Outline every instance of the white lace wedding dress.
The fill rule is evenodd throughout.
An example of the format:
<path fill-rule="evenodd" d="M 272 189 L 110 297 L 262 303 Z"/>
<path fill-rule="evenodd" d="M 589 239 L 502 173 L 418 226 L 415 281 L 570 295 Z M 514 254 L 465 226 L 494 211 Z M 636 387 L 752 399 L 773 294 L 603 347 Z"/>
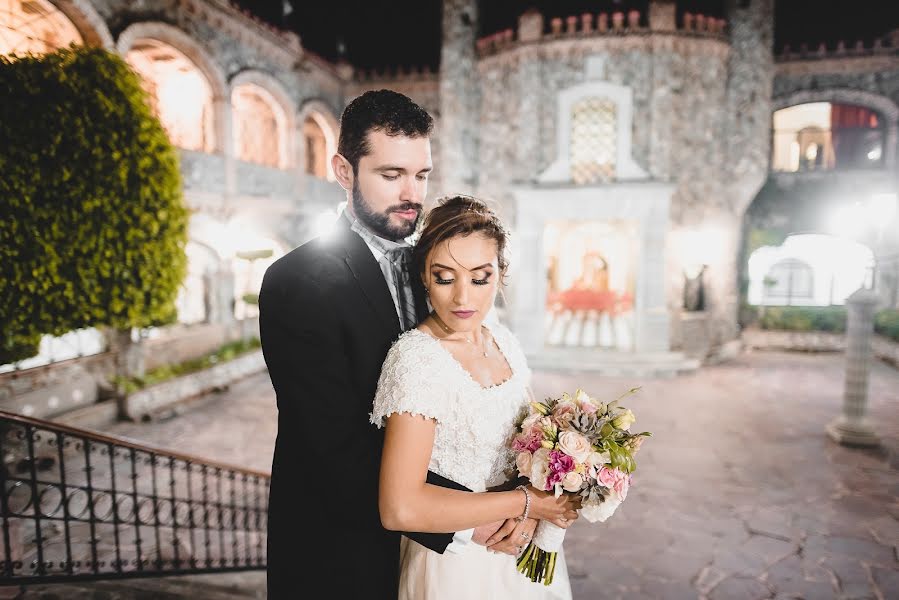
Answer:
<path fill-rule="evenodd" d="M 475 492 L 481 492 L 514 478 L 514 455 L 509 447 L 517 419 L 527 410 L 527 388 L 530 372 L 518 341 L 507 328 L 494 322 L 489 329 L 512 371 L 510 378 L 500 384 L 486 388 L 474 380 L 441 343 L 428 334 L 416 329 L 406 332 L 394 343 L 383 365 L 371 418 L 372 423 L 383 427 L 387 416 L 402 412 L 425 416 L 437 420 L 434 445 L 429 466 L 431 471 L 464 485 Z M 532 582 L 516 570 L 516 559 L 510 555 L 489 553 L 485 547 L 470 542 L 461 553 L 436 553 L 407 538 L 402 537 L 399 600 L 571 599 L 571 591 L 564 554 L 560 552 L 552 586 Z"/>

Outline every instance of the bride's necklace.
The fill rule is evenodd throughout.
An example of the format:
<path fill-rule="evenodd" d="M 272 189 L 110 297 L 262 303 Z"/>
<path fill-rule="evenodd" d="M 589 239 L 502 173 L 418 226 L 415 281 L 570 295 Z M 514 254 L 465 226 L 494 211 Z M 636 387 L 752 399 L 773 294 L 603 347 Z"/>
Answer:
<path fill-rule="evenodd" d="M 447 335 L 457 332 L 444 323 L 435 311 L 431 311 L 431 315 L 434 320 Z M 480 352 L 482 352 L 483 357 L 488 357 L 488 350 L 489 344 L 485 335 L 485 342 L 482 349 L 477 347 L 475 342 L 462 335 L 462 339 L 473 346 Z"/>

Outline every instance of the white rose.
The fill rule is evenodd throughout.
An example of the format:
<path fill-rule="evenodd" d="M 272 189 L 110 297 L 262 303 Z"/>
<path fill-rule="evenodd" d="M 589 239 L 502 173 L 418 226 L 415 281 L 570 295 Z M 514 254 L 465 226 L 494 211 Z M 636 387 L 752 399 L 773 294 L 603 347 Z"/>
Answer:
<path fill-rule="evenodd" d="M 579 490 L 583 481 L 583 476 L 573 470 L 564 476 L 560 483 L 564 490 L 568 492 L 575 492 Z"/>
<path fill-rule="evenodd" d="M 547 479 L 550 473 L 549 462 L 549 458 L 550 450 L 544 448 L 540 448 L 531 455 L 531 461 L 529 477 L 531 483 L 535 488 L 547 491 Z"/>
<path fill-rule="evenodd" d="M 527 451 L 523 451 L 518 454 L 516 458 L 516 465 L 518 469 L 519 474 L 523 476 L 527 476 L 530 474 L 531 468 L 532 457 L 531 453 Z"/>
<path fill-rule="evenodd" d="M 592 450 L 589 440 L 579 433 L 572 431 L 565 431 L 559 437 L 559 446 L 560 450 L 572 457 L 578 463 L 582 463 L 586 461 Z"/>
<path fill-rule="evenodd" d="M 580 510 L 580 515 L 584 517 L 587 521 L 592 523 L 597 522 L 604 522 L 612 515 L 621 503 L 620 497 L 613 491 L 603 502 L 596 504 L 591 503 L 583 506 Z"/>

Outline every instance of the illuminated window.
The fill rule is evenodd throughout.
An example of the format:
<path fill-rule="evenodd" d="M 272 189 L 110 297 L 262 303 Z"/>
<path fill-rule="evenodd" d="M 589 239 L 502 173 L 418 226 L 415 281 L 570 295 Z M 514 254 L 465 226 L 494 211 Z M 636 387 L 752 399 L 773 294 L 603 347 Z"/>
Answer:
<path fill-rule="evenodd" d="M 766 276 L 765 281 L 765 297 L 773 299 L 787 299 L 789 304 L 793 299 L 802 300 L 807 300 L 812 298 L 814 294 L 814 278 L 812 268 L 806 263 L 798 259 L 788 258 L 774 264 Z"/>
<path fill-rule="evenodd" d="M 305 142 L 305 148 L 306 162 L 305 169 L 307 173 L 316 177 L 323 178 L 327 178 L 327 149 L 326 138 L 323 130 L 313 117 L 307 117 L 304 123 L 303 130 Z"/>
<path fill-rule="evenodd" d="M 206 78 L 190 59 L 170 45 L 154 40 L 147 39 L 136 42 L 125 58 L 142 78 L 143 87 L 150 96 L 151 107 L 161 122 L 173 144 L 184 149 L 210 152 L 214 150 L 212 93 Z"/>
<path fill-rule="evenodd" d="M 617 144 L 617 106 L 612 100 L 595 97 L 590 97 L 579 101 L 572 106 L 570 160 L 572 181 L 581 184 L 612 181 L 616 176 Z"/>
<path fill-rule="evenodd" d="M 23 54 L 28 53 L 43 54 L 74 43 L 83 44 L 82 36 L 68 18 L 49 2 L 42 0 L 2 0 L 0 4 L 0 54 Z"/>
<path fill-rule="evenodd" d="M 882 121 L 876 113 L 867 108 L 853 105 L 820 102 L 797 105 L 774 112 L 774 139 L 772 153 L 772 170 L 789 172 L 882 167 L 884 136 Z"/>
<path fill-rule="evenodd" d="M 237 87 L 233 92 L 232 99 L 234 119 L 235 152 L 240 160 L 257 163 L 277 168 L 284 168 L 288 167 L 287 154 L 287 120 L 283 110 L 274 98 L 265 89 L 253 84 L 245 84 Z"/>

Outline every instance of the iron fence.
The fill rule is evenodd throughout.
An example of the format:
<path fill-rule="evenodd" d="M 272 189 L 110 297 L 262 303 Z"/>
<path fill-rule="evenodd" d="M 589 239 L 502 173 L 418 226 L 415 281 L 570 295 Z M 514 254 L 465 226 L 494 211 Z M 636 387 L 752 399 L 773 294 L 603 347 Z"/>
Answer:
<path fill-rule="evenodd" d="M 0 411 L 0 484 L 0 514 L 2 518 L 0 581 L 6 584 L 140 577 L 264 569 L 269 475 L 71 427 Z"/>

